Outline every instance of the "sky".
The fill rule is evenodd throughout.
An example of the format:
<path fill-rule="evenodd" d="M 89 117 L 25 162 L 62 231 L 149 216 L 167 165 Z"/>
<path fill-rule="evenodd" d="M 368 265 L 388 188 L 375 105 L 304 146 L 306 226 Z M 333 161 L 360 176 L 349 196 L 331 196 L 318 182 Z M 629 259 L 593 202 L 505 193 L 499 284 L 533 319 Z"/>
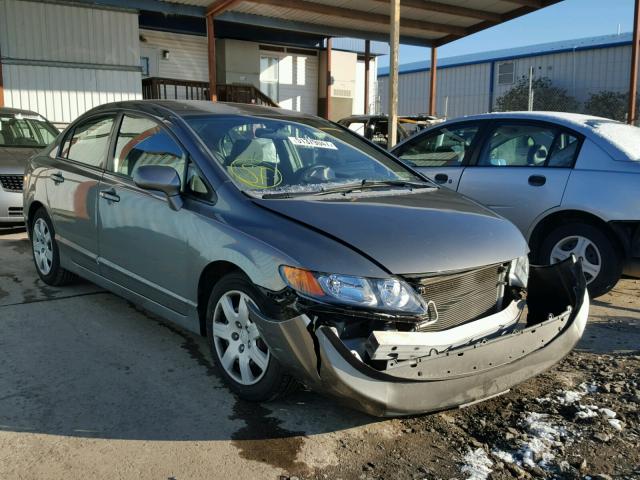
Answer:
<path fill-rule="evenodd" d="M 632 30 L 634 12 L 633 8 L 634 0 L 565 0 L 559 3 L 453 42 L 438 49 L 438 57 L 442 58 L 466 54 L 565 40 L 617 33 L 619 26 L 622 32 L 628 32 Z M 399 61 L 403 64 L 430 59 L 429 48 L 401 45 Z M 379 58 L 379 66 L 388 66 L 390 57 L 384 56 Z"/>

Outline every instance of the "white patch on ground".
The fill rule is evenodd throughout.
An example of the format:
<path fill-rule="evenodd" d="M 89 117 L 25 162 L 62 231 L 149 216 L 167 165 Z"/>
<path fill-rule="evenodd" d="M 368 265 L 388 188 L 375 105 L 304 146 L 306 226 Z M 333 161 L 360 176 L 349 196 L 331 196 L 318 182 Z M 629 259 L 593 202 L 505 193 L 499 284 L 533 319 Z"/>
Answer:
<path fill-rule="evenodd" d="M 492 471 L 493 462 L 489 458 L 485 451 L 481 448 L 476 448 L 478 449 L 468 451 L 464 458 L 464 464 L 461 469 L 461 472 L 467 475 L 467 480 L 486 480 Z"/>
<path fill-rule="evenodd" d="M 527 439 L 521 446 L 516 456 L 520 458 L 522 463 L 531 467 L 538 465 L 544 468 L 556 457 L 552 452 L 555 448 L 562 445 L 562 439 L 567 438 L 567 432 L 565 428 L 551 423 L 547 414 L 532 412 L 527 415 L 524 420 L 524 425 L 528 434 Z"/>
<path fill-rule="evenodd" d="M 580 410 L 576 414 L 576 418 L 584 420 L 585 419 L 593 418 L 598 416 L 599 407 L 592 405 L 579 405 L 578 407 Z"/>
<path fill-rule="evenodd" d="M 496 448 L 492 450 L 492 454 L 497 458 L 506 463 L 510 463 L 511 464 L 516 462 L 516 460 L 512 453 L 501 450 Z"/>
<path fill-rule="evenodd" d="M 617 416 L 616 412 L 613 411 L 607 408 L 605 408 L 601 409 L 601 411 L 605 416 L 612 419 L 616 417 Z"/>
<path fill-rule="evenodd" d="M 617 419 L 609 418 L 608 421 L 609 424 L 615 429 L 620 432 L 621 431 L 623 430 L 623 426 L 621 421 Z"/>

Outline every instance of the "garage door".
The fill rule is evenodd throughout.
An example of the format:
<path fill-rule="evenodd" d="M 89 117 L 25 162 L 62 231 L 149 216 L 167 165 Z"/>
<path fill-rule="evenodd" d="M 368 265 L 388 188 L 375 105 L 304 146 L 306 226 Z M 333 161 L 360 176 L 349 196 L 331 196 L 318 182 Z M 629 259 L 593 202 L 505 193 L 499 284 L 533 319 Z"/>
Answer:
<path fill-rule="evenodd" d="M 318 66 L 318 58 L 316 52 L 303 53 L 294 49 L 283 52 L 261 51 L 261 90 L 275 100 L 283 108 L 311 114 L 317 114 Z"/>

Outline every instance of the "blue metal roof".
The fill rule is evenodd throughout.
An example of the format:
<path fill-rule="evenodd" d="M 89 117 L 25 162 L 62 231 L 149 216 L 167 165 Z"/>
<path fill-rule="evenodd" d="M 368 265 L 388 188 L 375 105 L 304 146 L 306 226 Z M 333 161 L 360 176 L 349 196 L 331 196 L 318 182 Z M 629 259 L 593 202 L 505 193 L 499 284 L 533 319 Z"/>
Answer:
<path fill-rule="evenodd" d="M 438 59 L 437 69 L 447 68 L 529 57 L 541 55 L 574 51 L 579 51 L 612 47 L 632 44 L 632 33 L 623 33 L 619 35 L 608 35 L 552 42 L 508 49 L 503 49 Z M 430 61 L 422 61 L 404 64 L 399 67 L 399 74 L 417 72 L 430 70 Z M 378 72 L 378 77 L 389 76 L 389 67 L 379 67 Z"/>

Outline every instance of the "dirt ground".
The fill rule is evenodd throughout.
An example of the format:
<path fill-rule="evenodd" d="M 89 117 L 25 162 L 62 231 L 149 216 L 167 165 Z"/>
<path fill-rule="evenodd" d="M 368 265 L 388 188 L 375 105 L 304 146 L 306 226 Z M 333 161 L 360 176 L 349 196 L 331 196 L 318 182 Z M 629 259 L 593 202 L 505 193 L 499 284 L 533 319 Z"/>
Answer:
<path fill-rule="evenodd" d="M 221 382 L 209 356 L 204 339 L 180 330 L 85 282 L 65 289 L 48 288 L 36 278 L 24 232 L 0 234 L 0 479 L 76 479 L 99 478 L 187 479 L 248 478 L 283 479 L 396 479 L 619 478 L 640 479 L 640 280 L 623 279 L 611 293 L 593 302 L 588 327 L 578 349 L 554 369 L 523 384 L 504 395 L 466 408 L 412 418 L 381 420 L 348 410 L 312 392 L 300 391 L 288 399 L 265 405 L 248 404 L 235 398 Z"/>

